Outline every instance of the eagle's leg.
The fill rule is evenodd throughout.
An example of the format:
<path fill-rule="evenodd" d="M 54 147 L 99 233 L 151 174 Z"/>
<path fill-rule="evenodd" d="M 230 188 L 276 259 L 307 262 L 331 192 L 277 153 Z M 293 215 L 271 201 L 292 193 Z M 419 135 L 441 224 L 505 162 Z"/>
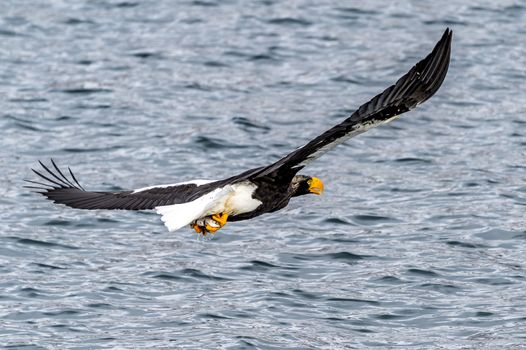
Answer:
<path fill-rule="evenodd" d="M 205 236 L 209 233 L 214 233 L 224 226 L 226 224 L 229 214 L 225 213 L 214 214 L 214 215 L 199 219 L 190 224 L 191 228 L 195 230 L 199 234 Z"/>

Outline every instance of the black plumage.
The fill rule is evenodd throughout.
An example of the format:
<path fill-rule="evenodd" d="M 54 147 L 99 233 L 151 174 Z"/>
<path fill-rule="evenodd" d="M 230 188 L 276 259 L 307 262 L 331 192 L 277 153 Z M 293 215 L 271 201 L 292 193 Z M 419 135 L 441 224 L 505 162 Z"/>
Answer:
<path fill-rule="evenodd" d="M 447 73 L 450 59 L 452 32 L 447 28 L 441 39 L 429 55 L 419 62 L 395 83 L 363 105 L 344 121 L 328 130 L 296 150 L 271 165 L 252 169 L 226 179 L 199 185 L 193 184 L 185 184 L 152 188 L 139 191 L 93 192 L 84 190 L 68 167 L 70 178 L 64 175 L 52 159 L 52 169 L 40 162 L 43 171 L 32 170 L 45 182 L 28 180 L 30 188 L 36 189 L 50 200 L 75 208 L 86 209 L 113 209 L 136 210 L 153 209 L 157 207 L 190 202 L 214 190 L 224 186 L 248 181 L 257 187 L 252 196 L 262 202 L 258 209 L 229 218 L 231 221 L 248 219 L 261 214 L 278 210 L 286 206 L 291 197 L 303 194 L 300 182 L 295 188 L 295 181 L 306 182 L 308 177 L 300 178 L 296 174 L 310 162 L 349 138 L 357 135 L 373 127 L 389 121 L 421 104 L 431 97 L 440 87 Z"/>

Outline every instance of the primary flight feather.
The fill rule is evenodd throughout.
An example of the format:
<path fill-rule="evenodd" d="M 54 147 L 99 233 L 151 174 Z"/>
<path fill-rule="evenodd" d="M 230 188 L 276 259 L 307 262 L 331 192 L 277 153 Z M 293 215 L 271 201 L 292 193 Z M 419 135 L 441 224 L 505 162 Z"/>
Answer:
<path fill-rule="evenodd" d="M 162 220 L 170 231 L 189 225 L 198 233 L 204 235 L 215 232 L 225 225 L 227 221 L 237 221 L 249 219 L 265 213 L 274 212 L 287 206 L 291 198 L 311 193 L 322 194 L 323 184 L 319 178 L 296 174 L 309 163 L 346 140 L 381 124 L 386 123 L 426 101 L 439 89 L 447 74 L 450 58 L 452 31 L 447 28 L 442 37 L 429 55 L 419 62 L 395 83 L 356 110 L 351 116 L 273 164 L 249 170 L 223 180 L 197 180 L 173 184 L 153 186 L 129 191 L 109 192 L 86 191 L 77 180 L 70 168 L 65 175 L 52 159 L 49 166 L 39 162 L 43 170 L 33 172 L 40 177 L 40 181 L 26 180 L 31 185 L 25 186 L 34 189 L 56 203 L 64 204 L 72 208 L 91 209 L 155 210 L 162 215 Z"/>

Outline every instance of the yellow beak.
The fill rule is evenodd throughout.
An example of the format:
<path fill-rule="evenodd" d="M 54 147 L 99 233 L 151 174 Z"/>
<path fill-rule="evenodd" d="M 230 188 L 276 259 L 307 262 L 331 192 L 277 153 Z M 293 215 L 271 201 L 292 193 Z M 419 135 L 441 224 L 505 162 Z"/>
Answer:
<path fill-rule="evenodd" d="M 309 187 L 309 191 L 317 195 L 321 195 L 324 189 L 324 185 L 322 181 L 319 178 L 313 177 L 308 181 Z"/>

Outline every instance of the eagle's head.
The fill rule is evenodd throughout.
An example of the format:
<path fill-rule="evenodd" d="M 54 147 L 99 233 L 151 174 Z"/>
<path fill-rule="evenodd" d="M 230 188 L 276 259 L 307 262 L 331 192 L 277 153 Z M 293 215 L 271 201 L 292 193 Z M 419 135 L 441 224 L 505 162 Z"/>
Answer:
<path fill-rule="evenodd" d="M 292 179 L 290 187 L 293 197 L 307 194 L 311 194 L 321 195 L 324 189 L 323 182 L 319 178 L 302 175 L 297 175 Z"/>

